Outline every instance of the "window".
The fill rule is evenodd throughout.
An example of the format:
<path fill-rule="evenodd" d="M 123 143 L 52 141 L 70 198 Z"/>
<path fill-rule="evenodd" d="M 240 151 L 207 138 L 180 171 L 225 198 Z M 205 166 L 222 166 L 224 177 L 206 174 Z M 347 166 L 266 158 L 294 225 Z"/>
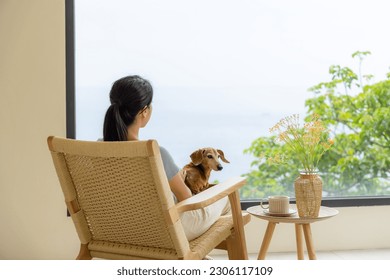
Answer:
<path fill-rule="evenodd" d="M 117 0 L 105 1 L 86 0 L 82 1 L 67 1 L 67 13 L 68 27 L 74 23 L 74 33 L 68 28 L 68 72 L 68 134 L 82 140 L 94 140 L 101 137 L 104 114 L 109 104 L 108 92 L 113 81 L 125 75 L 138 74 L 150 80 L 155 92 L 152 120 L 141 133 L 143 139 L 153 138 L 169 150 L 178 165 L 182 166 L 189 161 L 189 154 L 198 148 L 211 146 L 222 149 L 231 163 L 225 164 L 222 172 L 213 172 L 211 180 L 222 181 L 232 175 L 243 175 L 251 172 L 251 163 L 257 159 L 253 154 L 244 152 L 256 138 L 270 136 L 269 129 L 280 119 L 291 114 L 307 115 L 305 101 L 315 96 L 308 88 L 331 79 L 328 70 L 331 65 L 342 65 L 359 72 L 359 60 L 350 56 L 356 51 L 369 51 L 373 54 L 366 58 L 362 67 L 365 73 L 375 76 L 369 83 L 388 79 L 386 74 L 390 65 L 389 43 L 385 36 L 390 20 L 387 16 L 387 5 L 385 1 L 328 1 L 319 3 L 311 1 L 240 1 L 236 0 L 226 1 L 183 1 L 177 0 L 155 1 L 133 1 Z M 380 184 L 383 188 L 380 193 L 358 193 L 365 198 L 362 204 L 379 203 L 389 204 L 389 178 L 382 178 Z M 341 191 L 345 197 L 341 198 L 335 193 L 330 201 L 342 201 L 341 204 L 355 203 L 358 198 Z M 243 194 L 243 199 L 255 199 L 255 197 Z M 253 187 L 265 195 L 261 190 L 263 186 L 258 185 Z M 284 192 L 293 186 L 282 186 Z"/>

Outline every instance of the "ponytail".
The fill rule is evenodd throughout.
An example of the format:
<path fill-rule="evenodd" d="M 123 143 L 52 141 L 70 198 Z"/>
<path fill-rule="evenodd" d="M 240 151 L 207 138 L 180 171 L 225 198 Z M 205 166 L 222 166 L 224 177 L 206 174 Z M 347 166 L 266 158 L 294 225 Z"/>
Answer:
<path fill-rule="evenodd" d="M 103 135 L 104 141 L 127 141 L 128 132 L 127 130 L 127 126 L 124 121 L 120 113 L 119 106 L 116 104 L 112 104 L 108 109 L 105 116 L 103 130 Z"/>

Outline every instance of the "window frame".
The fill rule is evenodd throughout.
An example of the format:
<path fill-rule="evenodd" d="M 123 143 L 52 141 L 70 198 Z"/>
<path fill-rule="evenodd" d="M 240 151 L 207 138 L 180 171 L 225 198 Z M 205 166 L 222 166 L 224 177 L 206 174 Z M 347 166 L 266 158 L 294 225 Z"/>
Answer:
<path fill-rule="evenodd" d="M 75 32 L 74 9 L 74 0 L 65 0 L 65 25 L 66 31 L 65 37 L 66 59 L 66 138 L 76 139 L 76 129 L 75 90 Z M 324 197 L 322 200 L 322 206 L 333 207 L 347 207 L 370 206 L 377 206 L 390 205 L 390 196 L 353 196 L 349 197 Z M 246 209 L 249 207 L 254 206 L 259 204 L 260 199 L 256 200 L 242 200 L 241 205 L 242 209 Z M 291 202 L 294 203 L 296 199 L 292 199 Z"/>

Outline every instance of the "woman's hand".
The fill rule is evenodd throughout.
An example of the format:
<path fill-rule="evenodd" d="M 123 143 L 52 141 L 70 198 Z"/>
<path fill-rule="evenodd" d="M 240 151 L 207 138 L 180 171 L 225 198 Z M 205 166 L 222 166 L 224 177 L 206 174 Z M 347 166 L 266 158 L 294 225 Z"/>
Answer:
<path fill-rule="evenodd" d="M 185 181 L 186 175 L 187 175 L 185 170 L 183 169 L 181 169 L 178 173 L 182 179 L 183 181 L 184 183 Z"/>

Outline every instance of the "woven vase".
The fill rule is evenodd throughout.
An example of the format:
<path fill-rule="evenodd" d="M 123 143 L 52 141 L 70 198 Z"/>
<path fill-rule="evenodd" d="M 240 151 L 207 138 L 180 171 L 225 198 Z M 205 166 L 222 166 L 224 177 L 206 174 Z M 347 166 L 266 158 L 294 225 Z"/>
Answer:
<path fill-rule="evenodd" d="M 301 172 L 299 177 L 294 181 L 295 192 L 296 198 L 296 204 L 298 212 L 299 217 L 306 218 L 316 218 L 318 217 L 322 199 L 322 185 L 323 185 L 321 177 L 316 173 L 311 173 Z"/>

